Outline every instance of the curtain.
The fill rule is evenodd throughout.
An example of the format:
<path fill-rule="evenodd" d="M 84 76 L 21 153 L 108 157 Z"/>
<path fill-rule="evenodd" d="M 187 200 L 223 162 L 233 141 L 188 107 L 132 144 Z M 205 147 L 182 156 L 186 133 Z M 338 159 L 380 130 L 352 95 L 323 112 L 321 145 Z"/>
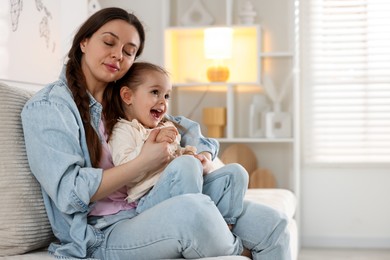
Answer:
<path fill-rule="evenodd" d="M 302 136 L 303 162 L 309 164 L 371 164 L 390 163 L 390 0 L 301 0 L 301 71 L 303 102 L 301 107 L 302 115 Z"/>

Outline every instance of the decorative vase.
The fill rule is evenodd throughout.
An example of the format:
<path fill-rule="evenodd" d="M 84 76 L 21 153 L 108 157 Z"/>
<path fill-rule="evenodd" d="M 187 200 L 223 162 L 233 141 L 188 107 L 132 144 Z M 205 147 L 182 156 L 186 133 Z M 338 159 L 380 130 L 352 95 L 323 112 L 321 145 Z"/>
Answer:
<path fill-rule="evenodd" d="M 216 138 L 220 138 L 224 136 L 224 132 L 226 124 L 226 108 L 224 107 L 208 107 L 203 109 L 203 123 L 206 125 L 207 129 L 207 136 L 209 137 Z"/>
<path fill-rule="evenodd" d="M 261 94 L 262 95 L 257 95 L 253 96 L 253 100 L 251 106 L 250 104 L 249 119 L 249 136 L 252 137 L 264 137 L 265 135 L 265 115 L 270 109 L 266 96 Z"/>
<path fill-rule="evenodd" d="M 227 66 L 219 65 L 215 65 L 217 66 L 210 66 L 207 70 L 207 77 L 209 81 L 214 82 L 224 82 L 228 80 L 230 74 L 229 69 Z"/>
<path fill-rule="evenodd" d="M 255 18 L 257 14 L 251 1 L 249 1 L 249 0 L 245 2 L 239 14 L 240 22 L 242 24 L 253 24 L 255 20 Z"/>
<path fill-rule="evenodd" d="M 291 116 L 289 113 L 280 111 L 280 104 L 274 104 L 274 111 L 265 113 L 266 130 L 265 134 L 267 138 L 282 138 L 291 137 Z"/>

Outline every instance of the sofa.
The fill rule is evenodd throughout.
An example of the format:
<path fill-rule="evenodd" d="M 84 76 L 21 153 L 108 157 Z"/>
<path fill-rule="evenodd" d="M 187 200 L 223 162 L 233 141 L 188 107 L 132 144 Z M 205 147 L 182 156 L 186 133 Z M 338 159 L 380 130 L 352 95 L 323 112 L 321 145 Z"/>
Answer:
<path fill-rule="evenodd" d="M 53 259 L 45 249 L 54 238 L 47 218 L 39 185 L 31 173 L 27 160 L 20 117 L 20 113 L 25 102 L 32 96 L 33 92 L 0 82 L 0 192 L 1 196 L 0 205 L 0 259 L 20 260 L 24 259 L 33 260 Z M 289 218 L 289 228 L 291 235 L 290 243 L 293 259 L 297 259 L 298 249 L 298 229 L 294 218 L 297 204 L 296 197 L 291 191 L 284 189 L 249 189 L 246 195 L 246 199 L 267 205 L 285 213 Z M 203 258 L 216 260 L 220 259 L 243 260 L 248 258 L 241 256 L 221 256 L 219 257 Z"/>

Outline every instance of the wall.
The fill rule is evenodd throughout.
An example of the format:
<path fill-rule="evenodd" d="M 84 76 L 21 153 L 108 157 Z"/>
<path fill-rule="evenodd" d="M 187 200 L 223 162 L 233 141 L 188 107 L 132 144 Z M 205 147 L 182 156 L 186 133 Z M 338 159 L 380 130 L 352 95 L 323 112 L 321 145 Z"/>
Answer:
<path fill-rule="evenodd" d="M 37 90 L 44 85 L 57 79 L 63 64 L 66 53 L 69 48 L 69 42 L 74 31 L 87 16 L 87 0 L 62 0 L 60 1 L 2 1 L 0 4 L 0 25 L 2 29 L 2 38 L 0 46 L 0 54 L 2 63 L 0 69 L 0 80 L 9 84 L 25 88 Z"/>
<path fill-rule="evenodd" d="M 307 167 L 303 171 L 301 179 L 301 235 L 303 246 L 324 247 L 379 248 L 390 248 L 390 204 L 387 199 L 390 198 L 390 170 L 378 167 L 353 169 L 344 168 L 332 169 L 325 169 L 311 168 Z"/>
<path fill-rule="evenodd" d="M 3 66 L 1 73 L 1 77 L 17 81 L 23 81 L 33 83 L 40 83 L 53 79 L 54 70 L 58 70 L 59 48 L 60 44 L 59 35 L 59 22 L 60 24 L 59 13 L 60 7 L 58 3 L 54 2 L 50 2 L 46 4 L 33 1 L 3 1 L 0 5 L 3 11 L 6 33 L 4 39 L 5 44 L 1 47 L 6 50 L 6 56 L 2 58 Z M 51 64 L 51 66 L 44 66 L 47 64 Z"/>
<path fill-rule="evenodd" d="M 60 27 L 61 33 L 61 61 L 64 61 L 68 51 L 69 51 L 73 38 L 73 36 L 79 27 L 85 20 L 89 16 L 88 9 L 88 0 L 60 0 L 61 10 L 61 29 Z M 74 7 L 77 6 L 77 8 Z"/>
<path fill-rule="evenodd" d="M 164 9 L 166 5 L 164 5 L 165 1 L 159 0 L 160 1 L 150 0 L 134 0 L 130 1 L 116 0 L 100 0 L 99 2 L 102 8 L 107 7 L 114 6 L 123 8 L 133 13 L 141 20 L 144 25 L 146 34 L 146 40 L 144 52 L 139 59 L 147 61 L 154 62 L 160 65 L 163 65 L 164 58 L 163 57 L 163 43 L 164 13 L 165 15 Z"/>

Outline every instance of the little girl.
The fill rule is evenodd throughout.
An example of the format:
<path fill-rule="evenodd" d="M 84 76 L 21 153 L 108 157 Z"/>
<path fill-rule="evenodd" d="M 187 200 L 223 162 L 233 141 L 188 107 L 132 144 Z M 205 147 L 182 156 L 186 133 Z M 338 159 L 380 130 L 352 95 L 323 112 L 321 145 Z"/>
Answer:
<path fill-rule="evenodd" d="M 145 179 L 140 176 L 135 182 L 127 184 L 128 190 L 128 202 L 138 201 L 137 212 L 141 212 L 167 198 L 186 193 L 204 193 L 215 199 L 223 192 L 232 194 L 226 201 L 216 201 L 218 207 L 229 225 L 234 225 L 236 218 L 241 214 L 244 195 L 248 184 L 248 175 L 244 168 L 237 164 L 229 164 L 216 171 L 212 160 L 218 153 L 219 145 L 215 139 L 205 138 L 200 133 L 200 125 L 196 124 L 200 135 L 200 141 L 188 134 L 183 143 L 187 144 L 184 149 L 180 147 L 181 136 L 179 131 L 186 132 L 186 125 L 194 128 L 195 122 L 183 117 L 174 117 L 166 115 L 168 108 L 168 101 L 172 90 L 172 86 L 167 72 L 162 67 L 146 62 L 135 62 L 127 74 L 111 88 L 107 88 L 106 95 L 114 95 L 109 99 L 114 101 L 107 105 L 106 114 L 106 129 L 114 165 L 118 165 L 134 159 L 139 153 L 144 142 L 152 129 L 159 127 L 160 131 L 156 139 L 157 142 L 170 142 L 171 163 L 167 166 L 154 174 L 151 178 Z M 217 189 L 211 189 L 211 181 L 219 178 L 224 185 Z M 228 180 L 234 180 L 231 184 Z"/>
<path fill-rule="evenodd" d="M 148 137 L 151 131 L 155 126 L 149 128 L 145 125 L 142 124 L 136 119 L 129 120 L 121 118 L 114 126 L 111 137 L 109 141 L 109 145 L 114 165 L 119 165 L 127 162 L 137 157 L 141 150 L 142 146 Z M 128 193 L 127 201 L 130 203 L 136 201 L 148 192 L 154 185 L 157 181 L 162 171 L 158 171 L 150 177 L 145 179 L 140 176 L 128 185 L 127 193 Z M 184 154 L 190 154 L 195 155 L 196 151 L 196 148 L 192 146 L 180 147 L 180 136 L 178 133 L 172 142 L 168 134 L 167 137 L 170 143 L 169 148 L 169 152 L 172 157 L 172 159 Z M 163 118 L 158 124 L 157 127 L 161 128 L 172 127 L 172 131 L 177 131 L 173 123 Z M 159 140 L 164 138 L 164 131 L 161 131 L 157 137 Z M 128 87 L 123 87 L 124 91 L 128 91 Z M 126 100 L 126 96 L 121 96 L 122 100 Z"/>

